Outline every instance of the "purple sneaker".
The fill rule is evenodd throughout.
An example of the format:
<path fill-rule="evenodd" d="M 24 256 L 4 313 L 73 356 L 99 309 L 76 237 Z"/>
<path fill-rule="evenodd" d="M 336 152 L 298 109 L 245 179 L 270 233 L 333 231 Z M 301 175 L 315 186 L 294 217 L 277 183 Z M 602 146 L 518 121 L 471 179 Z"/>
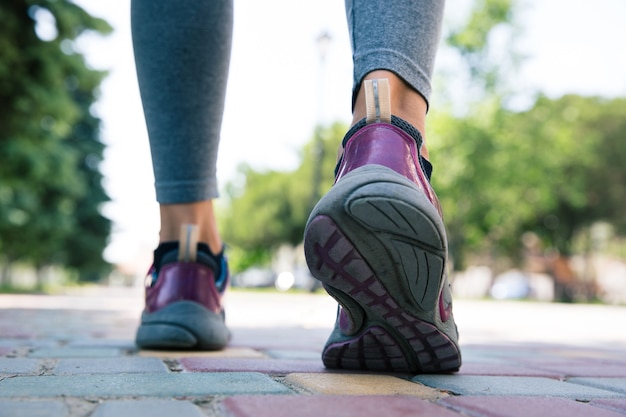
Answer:
<path fill-rule="evenodd" d="M 227 264 L 223 254 L 213 255 L 206 244 L 198 244 L 197 240 L 184 238 L 180 242 L 171 242 L 160 245 L 155 252 L 155 262 L 151 269 L 147 278 L 145 307 L 136 336 L 136 344 L 142 349 L 173 349 L 218 350 L 224 348 L 230 338 L 230 333 L 225 324 L 224 310 L 221 299 L 228 284 L 229 277 Z"/>
<path fill-rule="evenodd" d="M 447 240 L 439 202 L 427 178 L 419 152 L 421 137 L 417 130 L 399 118 L 389 116 L 389 122 L 376 120 L 372 123 L 361 122 L 345 135 L 343 156 L 338 166 L 335 185 L 319 202 L 310 215 L 305 232 L 305 255 L 311 272 L 340 304 L 336 325 L 323 350 L 322 357 L 325 367 L 364 370 L 421 373 L 451 372 L 459 370 L 461 360 L 457 330 L 452 314 L 452 300 L 445 269 L 447 254 Z"/>

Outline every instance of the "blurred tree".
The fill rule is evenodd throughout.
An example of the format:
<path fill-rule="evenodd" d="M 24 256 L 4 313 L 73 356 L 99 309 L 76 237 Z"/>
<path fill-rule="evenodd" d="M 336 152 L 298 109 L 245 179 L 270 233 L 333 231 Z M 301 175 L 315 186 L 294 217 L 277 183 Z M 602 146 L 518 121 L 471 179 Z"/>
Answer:
<path fill-rule="evenodd" d="M 483 103 L 481 111 L 459 118 L 444 112 L 431 115 L 431 134 L 437 139 L 429 142 L 436 169 L 433 182 L 441 201 L 449 235 L 450 252 L 458 268 L 462 267 L 465 252 L 483 252 L 515 258 L 519 254 L 520 244 L 519 237 L 526 231 L 536 232 L 547 245 L 565 256 L 571 255 L 573 236 L 596 222 L 605 221 L 615 226 L 618 233 L 626 230 L 622 207 L 626 204 L 626 150 L 622 140 L 626 136 L 625 99 L 610 100 L 570 95 L 554 100 L 540 96 L 532 108 L 523 112 L 515 112 L 492 105 L 491 110 Z"/>
<path fill-rule="evenodd" d="M 469 250 L 496 250 L 509 254 L 512 244 L 510 240 L 518 222 L 516 211 L 527 212 L 528 208 L 517 204 L 526 187 L 514 168 L 524 163 L 510 157 L 515 148 L 526 145 L 510 141 L 510 133 L 502 126 L 506 111 L 502 105 L 508 92 L 506 88 L 507 76 L 517 63 L 517 55 L 512 47 L 508 48 L 504 56 L 494 53 L 493 42 L 515 37 L 514 0 L 475 0 L 469 12 L 462 21 L 444 27 L 445 45 L 459 56 L 459 64 L 450 72 L 439 72 L 442 101 L 430 111 L 427 133 L 429 151 L 435 168 L 433 183 L 441 201 L 448 233 L 449 251 L 455 268 L 463 269 L 465 253 Z M 462 94 L 450 88 L 459 86 L 457 79 L 465 77 L 467 85 Z"/>
<path fill-rule="evenodd" d="M 435 164 L 433 183 L 442 203 L 449 241 L 449 249 L 455 268 L 463 269 L 465 252 L 489 253 L 495 258 L 500 256 L 513 257 L 517 254 L 520 225 L 534 217 L 537 209 L 548 205 L 551 200 L 550 182 L 545 181 L 546 168 L 540 160 L 541 137 L 521 137 L 507 120 L 510 114 L 495 105 L 490 109 L 483 105 L 480 114 L 472 114 L 459 119 L 445 113 L 438 113 L 431 118 L 432 133 L 438 138 L 432 142 L 431 151 Z"/>
<path fill-rule="evenodd" d="M 534 231 L 551 247 L 566 255 L 571 251 L 572 236 L 600 219 L 609 222 L 619 231 L 626 231 L 623 208 L 626 204 L 626 146 L 622 145 L 626 132 L 626 99 L 609 100 L 571 96 L 556 100 L 540 97 L 524 111 L 509 108 L 504 104 L 514 93 L 505 86 L 514 74 L 489 52 L 496 33 L 514 25 L 514 2 L 504 0 L 477 0 L 467 20 L 447 36 L 449 42 L 466 60 L 467 67 L 480 92 L 460 115 L 444 104 L 430 110 L 427 136 L 429 149 L 435 169 L 432 181 L 442 203 L 454 268 L 462 269 L 466 253 L 490 254 L 491 258 L 519 259 L 521 246 L 520 237 L 527 231 Z M 301 166 L 295 172 L 256 171 L 249 167 L 241 167 L 241 181 L 229 184 L 227 188 L 228 206 L 221 225 L 226 241 L 238 250 L 239 268 L 269 260 L 273 249 L 283 242 L 299 243 L 310 208 L 310 196 L 314 194 L 314 140 L 303 149 Z M 324 142 L 322 183 L 331 187 L 337 147 L 347 127 L 337 124 L 316 130 Z M 510 62 L 518 60 L 512 48 Z"/>
<path fill-rule="evenodd" d="M 542 97 L 530 111 L 511 116 L 521 140 L 532 137 L 539 138 L 535 159 L 544 166 L 546 171 L 543 180 L 550 187 L 550 205 L 539 206 L 536 214 L 525 227 L 539 234 L 551 246 L 567 257 L 572 253 L 572 239 L 576 233 L 598 221 L 605 221 L 613 225 L 618 233 L 626 232 L 623 208 L 626 204 L 626 148 L 623 143 L 626 133 L 626 121 L 623 116 L 626 111 L 626 99 L 607 100 L 595 97 L 584 97 L 569 95 L 555 100 Z"/>
<path fill-rule="evenodd" d="M 322 195 L 331 187 L 334 180 L 335 157 L 337 153 L 337 149 L 347 129 L 344 124 L 337 123 L 326 127 L 317 127 L 312 140 L 303 149 L 301 157 L 302 163 L 295 171 L 288 172 L 266 171 L 257 171 L 246 165 L 239 168 L 241 183 L 232 182 L 226 185 L 226 207 L 220 215 L 221 229 L 225 240 L 232 248 L 231 252 L 232 266 L 234 271 L 242 270 L 252 265 L 270 261 L 273 250 L 283 243 L 298 244 L 302 241 L 305 225 L 311 209 L 311 197 L 314 192 L 313 187 L 317 184 L 316 173 L 321 172 Z M 324 149 L 321 169 L 316 171 L 314 154 L 318 137 L 321 141 Z"/>
<path fill-rule="evenodd" d="M 86 30 L 104 34 L 112 30 L 105 21 L 91 16 L 74 3 L 66 0 L 9 0 L 0 3 L 0 101 L 3 107 L 0 116 L 0 260 L 9 265 L 17 260 L 40 268 L 54 264 L 83 269 L 90 274 L 103 272 L 107 267 L 101 256 L 109 231 L 109 221 L 99 213 L 100 204 L 107 201 L 97 164 L 102 158 L 103 145 L 99 140 L 99 120 L 91 114 L 91 106 L 96 99 L 97 89 L 106 73 L 89 69 L 82 55 L 75 50 L 75 40 Z"/>
<path fill-rule="evenodd" d="M 512 116 L 521 140 L 533 137 L 539 138 L 535 162 L 545 167 L 544 185 L 550 192 L 550 204 L 537 206 L 535 215 L 526 223 L 521 225 L 521 232 L 529 230 L 540 236 L 550 255 L 544 261 L 546 270 L 554 276 L 556 296 L 560 301 L 586 301 L 596 299 L 598 290 L 593 269 L 587 265 L 575 274 L 568 264 L 568 258 L 574 255 L 582 255 L 582 259 L 588 259 L 591 254 L 603 248 L 608 242 L 608 233 L 598 240 L 598 226 L 601 222 L 617 233 L 625 233 L 623 208 L 626 203 L 626 194 L 624 184 L 626 180 L 626 150 L 622 142 L 626 134 L 626 124 L 623 115 L 626 110 L 626 99 L 608 99 L 570 95 L 554 100 L 541 97 L 532 109 L 524 113 Z"/>
<path fill-rule="evenodd" d="M 509 87 L 522 58 L 516 53 L 515 38 L 519 33 L 515 20 L 517 2 L 513 0 L 475 0 L 467 16 L 455 26 L 447 27 L 446 45 L 457 53 L 465 67 L 455 68 L 452 74 L 444 74 L 443 84 L 456 85 L 450 75 L 458 76 L 465 71 L 468 75 L 468 89 L 463 94 L 447 91 L 449 103 L 433 108 L 430 115 L 428 141 L 435 168 L 433 182 L 442 202 L 448 230 L 450 250 L 456 268 L 464 268 L 464 254 L 469 251 L 516 258 L 520 246 L 519 238 L 526 229 L 536 231 L 547 244 L 565 255 L 570 254 L 572 238 L 577 231 L 600 219 L 623 224 L 623 216 L 619 215 L 624 202 L 624 147 L 615 139 L 624 134 L 619 112 L 624 110 L 623 103 L 571 96 L 556 100 L 539 97 L 529 110 L 519 112 L 506 106 L 519 93 Z M 461 112 L 456 101 L 466 104 Z"/>
<path fill-rule="evenodd" d="M 465 80 L 464 93 L 466 97 L 463 101 L 474 100 L 473 104 L 493 99 L 504 100 L 510 86 L 511 74 L 517 70 L 522 59 L 516 48 L 516 40 L 520 30 L 515 20 L 517 4 L 516 0 L 473 0 L 469 12 L 461 21 L 454 23 L 448 21 L 444 28 L 445 47 L 454 52 L 459 58 L 451 72 L 447 74 L 445 69 L 440 69 L 438 76 L 445 73 L 442 93 L 449 95 L 448 99 L 457 102 L 462 95 L 455 91 L 446 91 L 446 84 L 454 85 L 457 89 L 460 84 L 445 82 L 452 78 Z"/>
<path fill-rule="evenodd" d="M 597 218 L 609 221 L 622 236 L 626 234 L 626 217 L 623 212 L 626 205 L 626 148 L 625 144 L 626 132 L 626 99 L 622 98 L 610 100 L 598 98 L 577 99 L 588 104 L 584 108 L 575 107 L 573 111 L 577 111 L 576 116 L 582 120 L 580 135 L 588 140 L 590 150 L 596 159 L 593 169 L 589 169 L 585 178 L 587 182 L 587 194 L 589 204 L 595 208 Z"/>

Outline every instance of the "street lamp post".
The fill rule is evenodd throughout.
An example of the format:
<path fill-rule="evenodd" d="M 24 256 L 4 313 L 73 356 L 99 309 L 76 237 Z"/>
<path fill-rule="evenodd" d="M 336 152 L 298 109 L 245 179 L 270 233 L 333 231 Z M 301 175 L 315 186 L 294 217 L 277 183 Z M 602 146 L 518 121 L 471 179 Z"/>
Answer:
<path fill-rule="evenodd" d="M 313 155 L 314 161 L 311 200 L 311 210 L 321 196 L 320 191 L 322 168 L 322 164 L 324 157 L 324 146 L 321 131 L 324 122 L 325 86 L 325 66 L 326 58 L 332 39 L 331 35 L 327 31 L 323 31 L 316 39 L 316 43 L 318 48 L 320 64 L 319 75 L 318 108 L 317 122 L 315 127 Z"/>

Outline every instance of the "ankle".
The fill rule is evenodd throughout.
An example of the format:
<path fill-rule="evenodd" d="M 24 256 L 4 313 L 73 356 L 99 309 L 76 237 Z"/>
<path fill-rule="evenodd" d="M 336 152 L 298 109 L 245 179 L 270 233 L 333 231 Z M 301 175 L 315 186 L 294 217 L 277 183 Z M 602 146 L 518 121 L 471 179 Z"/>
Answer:
<path fill-rule="evenodd" d="M 198 240 L 207 244 L 212 252 L 218 254 L 222 249 L 223 244 L 217 228 L 217 224 L 212 200 L 205 201 L 179 204 L 160 204 L 161 227 L 159 240 L 161 244 L 164 242 L 179 241 L 181 226 L 187 224 L 198 225 Z"/>
<path fill-rule="evenodd" d="M 410 86 L 402 79 L 394 73 L 386 70 L 377 70 L 367 74 L 363 80 L 378 79 L 385 78 L 389 80 L 391 113 L 405 120 L 415 127 L 420 133 L 423 139 L 421 152 L 424 157 L 428 159 L 428 152 L 425 145 L 425 122 L 428 105 L 424 97 Z M 366 117 L 366 108 L 364 86 L 362 82 L 355 102 L 353 116 L 352 125 L 354 125 Z"/>

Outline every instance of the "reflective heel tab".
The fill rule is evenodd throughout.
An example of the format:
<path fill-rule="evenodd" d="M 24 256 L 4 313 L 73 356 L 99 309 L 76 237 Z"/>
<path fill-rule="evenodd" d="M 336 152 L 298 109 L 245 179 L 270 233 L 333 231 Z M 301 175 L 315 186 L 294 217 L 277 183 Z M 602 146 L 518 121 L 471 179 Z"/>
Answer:
<path fill-rule="evenodd" d="M 373 79 L 364 81 L 366 109 L 366 123 L 391 123 L 390 92 L 390 88 L 388 79 Z"/>
<path fill-rule="evenodd" d="M 180 232 L 178 259 L 179 262 L 195 262 L 197 258 L 197 249 L 199 237 L 199 228 L 197 225 L 189 224 L 181 225 Z"/>

